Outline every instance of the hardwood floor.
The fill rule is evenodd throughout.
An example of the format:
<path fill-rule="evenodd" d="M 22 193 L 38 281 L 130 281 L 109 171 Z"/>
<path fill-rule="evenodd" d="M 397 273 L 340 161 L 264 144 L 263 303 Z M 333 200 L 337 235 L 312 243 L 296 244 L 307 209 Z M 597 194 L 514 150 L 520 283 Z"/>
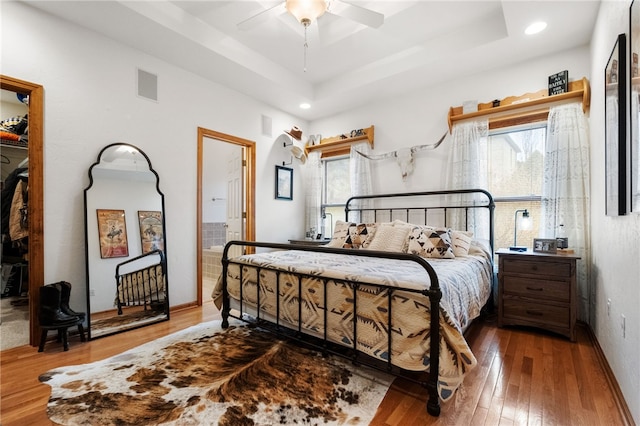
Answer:
<path fill-rule="evenodd" d="M 422 387 L 399 379 L 395 381 L 379 408 L 372 425 L 504 425 L 523 424 L 546 425 L 628 425 L 619 409 L 587 330 L 579 326 L 577 342 L 573 343 L 564 338 L 543 332 L 517 328 L 499 329 L 493 321 L 483 321 L 476 324 L 469 330 L 467 338 L 478 361 L 478 366 L 470 372 L 452 400 L 442 405 L 442 413 L 437 419 L 426 414 L 426 393 Z M 64 352 L 60 344 L 47 343 L 44 352 L 38 353 L 37 348 L 25 346 L 0 352 L 1 424 L 5 426 L 18 425 L 52 425 L 46 415 L 46 406 L 50 393 L 50 387 L 37 381 L 40 374 L 60 366 L 87 363 L 109 357 L 154 339 L 198 323 L 219 318 L 219 313 L 210 301 L 202 307 L 173 312 L 170 321 L 84 343 L 77 337 L 70 338 L 70 351 Z"/>

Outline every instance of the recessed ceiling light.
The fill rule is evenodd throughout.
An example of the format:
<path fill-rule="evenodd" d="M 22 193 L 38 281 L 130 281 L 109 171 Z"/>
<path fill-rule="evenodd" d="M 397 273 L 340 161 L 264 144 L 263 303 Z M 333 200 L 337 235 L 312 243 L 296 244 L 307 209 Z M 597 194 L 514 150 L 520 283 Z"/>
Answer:
<path fill-rule="evenodd" d="M 308 109 L 312 106 L 308 103 L 302 103 L 298 106 L 302 109 Z"/>
<path fill-rule="evenodd" d="M 547 23 L 542 21 L 538 21 L 531 24 L 525 29 L 525 34 L 530 35 L 536 34 L 542 31 L 547 27 Z"/>

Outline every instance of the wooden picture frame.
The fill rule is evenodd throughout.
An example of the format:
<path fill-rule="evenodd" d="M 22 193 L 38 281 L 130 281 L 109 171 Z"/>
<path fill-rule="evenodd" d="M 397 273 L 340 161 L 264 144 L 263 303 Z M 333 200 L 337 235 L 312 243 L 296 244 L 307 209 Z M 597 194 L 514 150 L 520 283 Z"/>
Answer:
<path fill-rule="evenodd" d="M 138 218 L 140 233 L 142 254 L 145 254 L 154 250 L 160 250 L 164 252 L 163 220 L 161 211 L 138 211 Z"/>
<path fill-rule="evenodd" d="M 100 254 L 103 259 L 109 258 L 126 257 L 129 255 L 125 215 L 125 210 L 103 209 L 97 209 L 98 230 L 100 247 Z"/>
<path fill-rule="evenodd" d="M 275 199 L 292 200 L 293 198 L 293 169 L 281 166 L 276 165 L 275 176 Z"/>
<path fill-rule="evenodd" d="M 547 239 L 535 238 L 533 241 L 533 252 L 553 254 L 557 253 L 557 239 Z"/>
<path fill-rule="evenodd" d="M 619 34 L 613 48 L 605 69 L 605 177 L 606 181 L 605 188 L 605 213 L 609 216 L 617 216 L 626 214 L 627 187 L 626 164 L 626 34 Z"/>
<path fill-rule="evenodd" d="M 630 178 L 629 182 L 630 186 L 630 212 L 640 213 L 640 68 L 640 0 L 635 0 L 631 2 L 630 11 L 629 33 L 630 71 L 630 150 Z"/>

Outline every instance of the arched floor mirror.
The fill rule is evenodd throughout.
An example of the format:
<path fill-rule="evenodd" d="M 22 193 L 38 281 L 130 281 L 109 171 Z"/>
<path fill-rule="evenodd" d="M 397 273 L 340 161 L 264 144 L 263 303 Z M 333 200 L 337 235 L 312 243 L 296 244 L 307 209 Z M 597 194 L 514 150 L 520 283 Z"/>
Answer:
<path fill-rule="evenodd" d="M 89 313 L 88 334 L 90 339 L 107 336 L 169 319 L 169 308 L 164 211 L 164 196 L 159 187 L 159 176 L 152 166 L 148 156 L 136 146 L 126 143 L 114 143 L 103 148 L 89 171 L 90 185 L 84 190 L 87 288 L 87 304 Z"/>

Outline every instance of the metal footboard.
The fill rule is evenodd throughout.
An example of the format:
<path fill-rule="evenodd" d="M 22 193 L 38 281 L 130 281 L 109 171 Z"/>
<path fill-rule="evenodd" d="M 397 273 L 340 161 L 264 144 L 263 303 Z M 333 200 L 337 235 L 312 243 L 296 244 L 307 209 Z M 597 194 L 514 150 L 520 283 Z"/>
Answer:
<path fill-rule="evenodd" d="M 276 315 L 275 324 L 262 318 L 259 286 L 260 270 L 268 269 L 276 272 L 276 293 L 280 294 L 280 284 L 279 273 L 286 272 L 273 268 L 251 266 L 258 269 L 258 286 L 256 306 L 251 305 L 256 311 L 255 322 L 280 336 L 302 342 L 326 353 L 331 353 L 378 370 L 383 371 L 425 386 L 429 394 L 427 409 L 430 415 L 439 416 L 440 406 L 437 389 L 439 365 L 439 343 L 440 339 L 439 314 L 439 306 L 442 295 L 437 275 L 432 266 L 424 259 L 416 255 L 367 250 L 356 250 L 304 245 L 238 241 L 232 241 L 227 243 L 223 252 L 222 263 L 223 288 L 222 327 L 227 329 L 229 316 L 248 322 L 254 321 L 243 316 L 244 294 L 240 284 L 240 316 L 235 316 L 231 314 L 230 297 L 227 287 L 227 275 L 229 264 L 243 265 L 244 263 L 227 257 L 232 246 L 289 250 L 311 251 L 390 259 L 415 262 L 421 266 L 429 277 L 431 285 L 428 290 L 419 290 L 408 288 L 387 286 L 379 284 L 313 276 L 313 278 L 322 279 L 324 284 L 324 328 L 320 336 L 310 336 L 302 325 L 302 278 L 309 275 L 295 273 L 298 278 L 298 322 L 293 333 L 280 323 L 280 298 L 276 296 Z M 422 372 L 413 372 L 394 367 L 392 351 L 392 300 L 394 293 L 403 292 L 420 293 L 430 299 L 430 367 L 426 381 Z M 388 358 L 385 363 L 358 350 L 357 330 L 358 288 L 365 285 L 385 289 L 388 309 L 387 322 Z M 338 281 L 349 286 L 353 292 L 353 345 L 345 351 L 345 346 L 329 340 L 327 336 L 327 285 L 328 281 Z M 240 282 L 243 282 L 242 269 L 240 265 Z"/>
<path fill-rule="evenodd" d="M 119 316 L 123 314 L 122 308 L 128 306 L 143 306 L 145 310 L 148 308 L 155 309 L 160 306 L 164 311 L 166 304 L 165 267 L 166 263 L 164 253 L 160 250 L 154 250 L 121 263 L 116 266 L 116 303 Z M 132 271 L 123 273 L 120 272 L 123 268 L 127 270 L 133 267 L 138 268 Z M 158 257 L 158 260 L 149 265 L 154 256 Z M 142 266 L 134 266 L 137 261 Z"/>

